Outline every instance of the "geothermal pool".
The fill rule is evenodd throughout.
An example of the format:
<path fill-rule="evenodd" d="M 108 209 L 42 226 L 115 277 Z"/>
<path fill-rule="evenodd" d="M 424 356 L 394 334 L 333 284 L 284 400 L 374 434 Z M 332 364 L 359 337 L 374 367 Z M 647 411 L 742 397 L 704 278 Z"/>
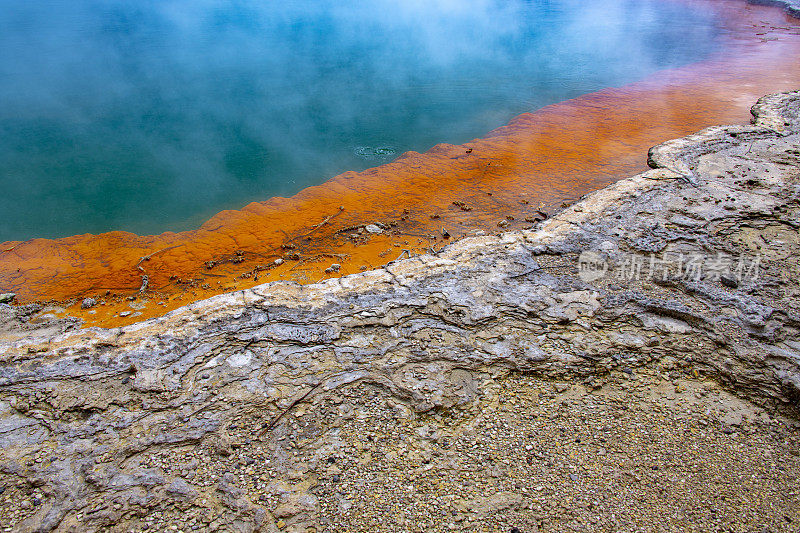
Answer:
<path fill-rule="evenodd" d="M 718 18 L 703 4 L 653 0 L 433 0 L 350 2 L 315 0 L 278 2 L 198 0 L 45 0 L 34 2 L 0 0 L 0 167 L 3 189 L 0 199 L 0 241 L 126 230 L 140 235 L 194 229 L 222 209 L 239 209 L 251 201 L 291 195 L 348 170 L 358 171 L 385 163 L 410 150 L 424 151 L 441 142 L 461 144 L 505 124 L 516 115 L 608 87 L 624 86 L 659 71 L 701 61 L 718 50 L 725 35 Z"/>
<path fill-rule="evenodd" d="M 18 303 L 45 302 L 44 314 L 80 316 L 86 325 L 117 326 L 146 319 L 209 296 L 273 281 L 310 283 L 380 267 L 400 257 L 434 253 L 460 237 L 538 227 L 538 221 L 588 193 L 644 170 L 649 147 L 717 124 L 747 124 L 750 106 L 763 94 L 800 89 L 800 22 L 782 9 L 739 0 L 589 1 L 381 1 L 360 9 L 319 1 L 261 8 L 249 2 L 77 2 L 28 5 L 0 0 L 0 158 L 4 189 L 0 199 L 0 238 L 13 240 L 0 244 L 0 292 L 14 292 Z M 81 309 L 81 298 L 96 299 L 95 308 Z"/>

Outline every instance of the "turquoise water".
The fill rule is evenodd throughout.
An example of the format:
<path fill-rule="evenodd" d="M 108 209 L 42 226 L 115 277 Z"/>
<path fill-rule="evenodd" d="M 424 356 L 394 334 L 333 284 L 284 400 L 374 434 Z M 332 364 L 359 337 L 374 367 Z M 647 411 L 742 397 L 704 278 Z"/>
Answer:
<path fill-rule="evenodd" d="M 143 234 L 192 229 L 218 211 L 279 195 L 286 196 L 347 170 L 359 170 L 387 162 L 406 150 L 423 151 L 440 142 L 460 143 L 482 135 L 520 113 L 595 90 L 636 81 L 657 70 L 701 60 L 720 46 L 721 32 L 707 13 L 658 0 L 406 0 L 358 2 L 317 0 L 275 2 L 247 0 L 0 0 L 0 240 L 54 237 L 122 229 Z"/>

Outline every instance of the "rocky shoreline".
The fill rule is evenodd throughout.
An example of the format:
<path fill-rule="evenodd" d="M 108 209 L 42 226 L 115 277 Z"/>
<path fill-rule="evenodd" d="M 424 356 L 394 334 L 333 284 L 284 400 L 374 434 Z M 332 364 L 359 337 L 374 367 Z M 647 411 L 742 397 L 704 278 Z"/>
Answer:
<path fill-rule="evenodd" d="M 158 318 L 117 329 L 76 329 L 72 323 L 25 324 L 24 308 L 4 307 L 0 354 L 0 523 L 15 531 L 379 531 L 465 531 L 747 530 L 794 531 L 800 519 L 798 410 L 800 399 L 800 162 L 800 91 L 763 97 L 753 108 L 754 125 L 717 127 L 651 149 L 651 170 L 597 191 L 531 231 L 464 239 L 437 253 L 394 262 L 383 268 L 311 285 L 277 282 L 200 301 Z"/>
<path fill-rule="evenodd" d="M 800 18 L 800 0 L 748 0 L 749 3 L 757 5 L 762 5 L 783 7 L 788 14 L 794 17 Z"/>

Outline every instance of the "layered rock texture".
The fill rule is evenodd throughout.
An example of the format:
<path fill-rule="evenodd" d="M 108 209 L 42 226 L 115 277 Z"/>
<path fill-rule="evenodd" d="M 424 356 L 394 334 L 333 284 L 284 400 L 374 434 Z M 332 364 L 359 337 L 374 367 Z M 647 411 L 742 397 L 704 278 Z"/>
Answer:
<path fill-rule="evenodd" d="M 571 521 L 536 511 L 535 491 L 571 491 L 549 482 L 530 487 L 523 485 L 540 462 L 555 471 L 565 465 L 549 456 L 562 448 L 541 436 L 556 432 L 557 417 L 582 416 L 567 427 L 572 433 L 606 418 L 586 408 L 586 398 L 607 398 L 610 389 L 659 395 L 660 383 L 697 392 L 693 402 L 710 391 L 756 417 L 727 421 L 711 417 L 712 407 L 654 421 L 653 438 L 641 438 L 634 453 L 647 455 L 649 447 L 674 442 L 665 454 L 696 449 L 706 427 L 717 427 L 727 439 L 743 434 L 751 446 L 768 446 L 771 456 L 756 454 L 751 467 L 780 461 L 780 476 L 747 479 L 767 510 L 751 517 L 722 501 L 720 513 L 781 529 L 800 519 L 795 477 L 799 472 L 795 423 L 800 387 L 800 91 L 763 97 L 753 108 L 754 125 L 717 127 L 652 148 L 648 158 L 654 169 L 597 191 L 531 231 L 464 239 L 437 253 L 393 262 L 384 268 L 305 286 L 283 281 L 200 301 L 156 319 L 117 329 L 77 329 L 74 323 L 25 324 L 26 308 L 4 306 L 3 342 L 0 346 L 0 521 L 17 531 L 159 530 L 166 527 L 241 531 L 428 530 L 507 528 L 516 520 L 528 530 L 544 527 L 569 530 Z M 437 475 L 439 482 L 465 466 L 480 439 L 491 435 L 490 449 L 518 428 L 529 428 L 520 441 L 502 447 L 505 453 L 523 453 L 486 466 L 488 480 L 517 479 L 517 483 L 455 502 L 447 496 L 469 488 L 438 488 L 431 508 L 447 515 L 429 522 L 408 485 L 388 491 L 397 500 L 374 526 L 365 526 L 368 492 L 391 488 L 385 469 L 358 485 L 354 474 L 369 465 L 395 465 L 395 475 Z M 657 412 L 632 402 L 634 416 L 603 411 L 612 425 L 595 428 L 601 434 L 622 419 L 635 426 Z M 626 525 L 595 501 L 593 515 L 609 528 Z M 686 423 L 700 416 L 678 441 L 656 428 Z M 490 408 L 507 414 L 484 432 L 477 421 Z M 734 475 L 748 447 L 731 454 L 721 475 Z M 467 452 L 446 448 L 464 435 L 474 440 Z M 720 466 L 715 455 L 730 444 L 714 444 L 705 464 Z M 716 518 L 701 502 L 697 525 Z M 507 422 L 534 405 L 542 407 L 523 421 Z M 637 390 L 636 375 L 653 377 L 651 385 Z M 570 484 L 591 475 L 567 469 Z M 370 446 L 400 445 L 401 452 Z M 678 459 L 662 468 L 684 468 Z M 403 516 L 391 527 L 392 511 Z"/>

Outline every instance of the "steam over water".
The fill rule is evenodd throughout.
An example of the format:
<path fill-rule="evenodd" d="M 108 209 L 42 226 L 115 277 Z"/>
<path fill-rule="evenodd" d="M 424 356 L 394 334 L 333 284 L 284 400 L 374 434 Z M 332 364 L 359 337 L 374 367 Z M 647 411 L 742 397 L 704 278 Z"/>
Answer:
<path fill-rule="evenodd" d="M 720 46 L 721 34 L 710 15 L 664 0 L 373 0 L 366 2 L 315 0 L 277 2 L 249 0 L 0 0 L 0 241 L 122 229 L 146 234 L 194 228 L 217 211 L 278 195 L 288 196 L 346 170 L 359 170 L 387 162 L 407 150 L 423 151 L 440 142 L 460 143 L 482 135 L 520 113 L 609 86 L 617 86 L 643 78 L 654 71 L 701 60 Z"/>

